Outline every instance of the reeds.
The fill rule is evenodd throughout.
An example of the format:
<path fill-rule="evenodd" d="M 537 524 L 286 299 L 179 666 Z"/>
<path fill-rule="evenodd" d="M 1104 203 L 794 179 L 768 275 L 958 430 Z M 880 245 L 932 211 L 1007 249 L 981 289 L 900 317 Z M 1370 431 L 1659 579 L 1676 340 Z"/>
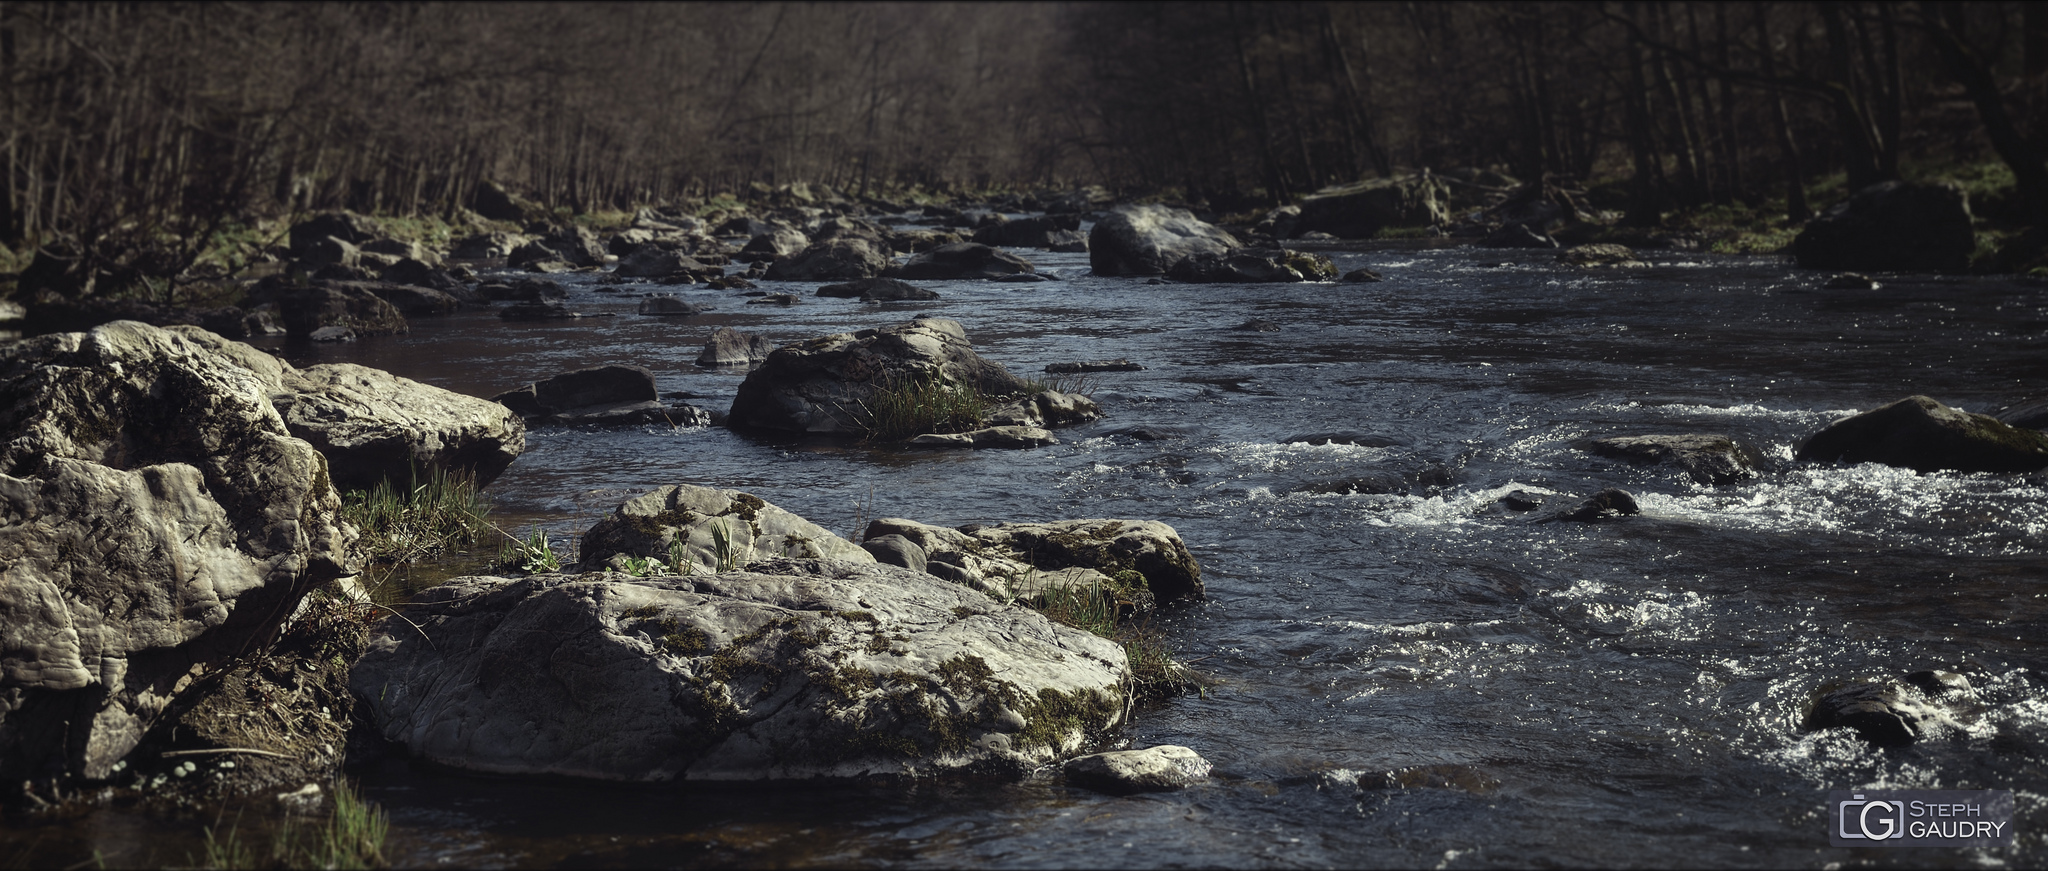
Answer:
<path fill-rule="evenodd" d="M 858 405 L 854 422 L 865 442 L 903 441 L 923 434 L 964 432 L 979 428 L 987 416 L 989 400 L 981 391 L 970 385 L 956 385 L 936 376 L 911 376 L 891 380 Z"/>
<path fill-rule="evenodd" d="M 329 812 L 325 820 L 312 826 L 289 816 L 272 833 L 268 851 L 262 852 L 240 837 L 239 823 L 230 826 L 224 837 L 217 836 L 213 827 L 205 830 L 205 856 L 197 865 L 210 869 L 304 868 L 343 869 L 373 869 L 390 867 L 383 851 L 389 828 L 388 816 L 380 807 L 362 798 L 348 783 L 336 782 L 330 790 Z"/>

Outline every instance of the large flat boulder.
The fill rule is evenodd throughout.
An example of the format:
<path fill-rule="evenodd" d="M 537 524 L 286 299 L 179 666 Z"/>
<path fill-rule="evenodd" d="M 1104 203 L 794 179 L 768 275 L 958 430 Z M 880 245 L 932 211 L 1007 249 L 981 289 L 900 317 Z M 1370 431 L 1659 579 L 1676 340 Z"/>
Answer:
<path fill-rule="evenodd" d="M 386 480 L 401 488 L 432 470 L 470 475 L 480 488 L 501 474 L 525 449 L 525 425 L 517 414 L 500 403 L 460 394 L 364 366 L 342 363 L 317 365 L 287 372 L 271 401 L 293 434 L 308 441 L 327 458 L 334 486 L 344 490 L 369 489 Z"/>
<path fill-rule="evenodd" d="M 661 559 L 671 572 L 714 571 L 771 558 L 825 559 L 858 563 L 875 561 L 866 550 L 803 518 L 747 493 L 684 484 L 660 488 L 628 501 L 587 530 L 579 545 L 584 566 L 593 570 L 604 568 L 617 556 Z M 696 568 L 683 567 L 681 561 L 691 562 Z"/>
<path fill-rule="evenodd" d="M 890 384 L 912 379 L 935 379 L 948 384 L 971 386 L 991 394 L 1006 394 L 1019 386 L 1018 380 L 1000 365 L 976 354 L 957 320 L 924 318 L 897 326 L 830 335 L 777 348 L 743 381 L 732 404 L 728 423 L 735 427 L 804 432 L 857 434 L 861 431 L 857 415 L 862 403 Z"/>
<path fill-rule="evenodd" d="M 1090 262 L 1094 273 L 1101 276 L 1158 275 L 1166 273 L 1183 260 L 1196 255 L 1225 256 L 1241 246 L 1227 231 L 1197 219 L 1188 211 L 1155 204 L 1123 206 L 1105 215 L 1096 223 L 1089 237 Z"/>
<path fill-rule="evenodd" d="M 461 579 L 422 592 L 404 617 L 387 620 L 351 680 L 374 728 L 421 759 L 470 771 L 638 782 L 931 776 L 955 772 L 1020 774 L 1070 756 L 1123 721 L 1129 708 L 1127 659 L 1119 645 L 933 577 L 892 566 L 811 560 L 772 560 L 722 574 L 641 578 L 616 573 Z"/>
<path fill-rule="evenodd" d="M 2024 472 L 2048 468 L 2048 436 L 2037 430 L 2016 428 L 1991 416 L 1956 410 L 1928 397 L 1916 395 L 1840 420 L 1809 438 L 1798 450 L 1795 458 L 1806 461 L 1856 463 L 1872 462 L 1924 471 L 1949 470 L 1964 472 Z"/>
<path fill-rule="evenodd" d="M 264 370 L 281 377 L 284 366 L 243 345 L 222 353 L 178 332 L 126 321 L 11 343 L 0 349 L 0 782 L 108 777 L 194 677 L 262 647 L 308 591 L 345 573 L 345 551 L 354 532 L 339 519 L 340 504 L 321 454 L 291 433 L 273 406 Z"/>
<path fill-rule="evenodd" d="M 1957 185 L 1889 181 L 1866 187 L 1812 219 L 1793 241 L 1791 249 L 1800 267 L 1816 269 L 1958 272 L 1967 269 L 1975 247 L 1973 222 L 1965 192 Z"/>

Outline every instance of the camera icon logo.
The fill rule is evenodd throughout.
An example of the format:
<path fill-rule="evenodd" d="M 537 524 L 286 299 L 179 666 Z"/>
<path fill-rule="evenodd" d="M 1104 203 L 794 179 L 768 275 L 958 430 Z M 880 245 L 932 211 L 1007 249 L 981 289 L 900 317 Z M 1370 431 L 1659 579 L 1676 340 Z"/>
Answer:
<path fill-rule="evenodd" d="M 1856 793 L 1853 798 L 1839 803 L 1837 835 L 1842 839 L 1880 841 L 1906 837 L 1905 802 L 1896 800 L 1865 800 L 1864 794 Z"/>

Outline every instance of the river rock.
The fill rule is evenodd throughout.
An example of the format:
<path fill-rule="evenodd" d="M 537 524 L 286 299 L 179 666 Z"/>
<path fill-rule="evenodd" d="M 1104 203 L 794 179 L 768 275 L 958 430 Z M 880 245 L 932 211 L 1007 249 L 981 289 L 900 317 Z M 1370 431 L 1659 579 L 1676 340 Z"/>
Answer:
<path fill-rule="evenodd" d="M 891 266 L 888 256 L 870 241 L 857 238 L 839 238 L 809 245 L 797 254 L 777 259 L 771 263 L 763 277 L 768 280 L 783 281 L 815 281 L 846 280 L 875 277 Z"/>
<path fill-rule="evenodd" d="M 1360 268 L 1344 274 L 1339 281 L 1347 283 L 1367 283 L 1380 282 L 1384 280 L 1382 274 L 1367 268 Z"/>
<path fill-rule="evenodd" d="M 1968 268 L 1975 246 L 1973 222 L 1964 190 L 1951 183 L 1916 183 L 1889 180 L 1865 188 L 1810 220 L 1790 246 L 1799 266 L 1814 269 L 1960 272 Z"/>
<path fill-rule="evenodd" d="M 1754 476 L 1760 457 L 1754 450 L 1726 436 L 1698 434 L 1671 434 L 1605 438 L 1590 443 L 1589 449 L 1597 455 L 1650 465 L 1667 464 L 1676 465 L 1701 484 L 1720 485 L 1737 482 Z"/>
<path fill-rule="evenodd" d="M 336 266 L 351 270 L 363 264 L 363 255 L 359 248 L 349 242 L 331 237 L 310 241 L 304 247 L 297 249 L 297 263 L 301 269 L 309 272 Z"/>
<path fill-rule="evenodd" d="M 705 305 L 690 303 L 674 297 L 664 296 L 642 298 L 637 307 L 637 313 L 642 315 L 690 317 L 711 309 Z"/>
<path fill-rule="evenodd" d="M 477 214 L 494 221 L 508 221 L 522 224 L 543 219 L 547 216 L 547 208 L 491 180 L 486 179 L 479 184 L 472 195 L 470 206 Z"/>
<path fill-rule="evenodd" d="M 361 290 L 374 295 L 390 304 L 402 314 L 410 316 L 436 316 L 450 314 L 458 310 L 461 305 L 460 301 L 448 293 L 428 287 L 393 283 L 386 281 L 362 281 L 358 282 L 329 282 L 334 286 Z"/>
<path fill-rule="evenodd" d="M 525 426 L 517 415 L 499 403 L 467 396 L 360 365 L 340 363 L 285 370 L 270 400 L 292 434 L 312 444 L 328 461 L 332 483 L 341 490 L 368 490 L 384 479 L 404 488 L 431 469 L 468 474 L 480 488 L 502 473 L 525 449 Z"/>
<path fill-rule="evenodd" d="M 891 278 L 925 280 L 993 279 L 1012 274 L 1035 272 L 1035 267 L 1027 260 L 984 244 L 968 242 L 950 244 L 927 250 L 912 257 L 903 264 L 886 270 L 883 274 Z"/>
<path fill-rule="evenodd" d="M 0 354 L 0 513 L 0 567 L 0 774 L 9 787 L 50 777 L 108 778 L 199 668 L 212 669 L 263 645 L 307 592 L 346 573 L 346 550 L 352 535 L 320 454 L 289 432 L 271 404 L 266 381 L 228 354 L 217 353 L 177 331 L 118 321 L 84 332 L 47 335 L 8 344 Z"/>
<path fill-rule="evenodd" d="M 1632 494 L 1617 488 L 1607 488 L 1577 503 L 1562 502 L 1551 504 L 1536 511 L 1525 520 L 1530 523 L 1573 522 L 1592 523 L 1640 513 L 1640 508 Z"/>
<path fill-rule="evenodd" d="M 986 412 L 986 420 L 997 427 L 1016 426 L 1036 428 L 1061 427 L 1090 422 L 1101 418 L 1101 407 L 1087 396 L 1076 393 L 1066 393 L 1049 389 L 995 406 Z"/>
<path fill-rule="evenodd" d="M 1990 416 L 1953 409 L 1925 396 L 1915 395 L 1836 422 L 1802 443 L 1795 457 L 1801 461 L 1857 463 L 1874 462 L 1928 472 L 1947 469 L 1962 472 L 2028 472 L 2048 467 L 2048 436 L 2038 431 L 2013 427 Z"/>
<path fill-rule="evenodd" d="M 1175 280 L 1193 283 L 1267 283 L 1334 280 L 1338 274 L 1335 265 L 1323 254 L 1284 250 L 1240 250 L 1226 255 L 1198 254 L 1187 257 L 1168 270 L 1167 275 Z"/>
<path fill-rule="evenodd" d="M 1094 273 L 1101 276 L 1163 275 L 1183 259 L 1200 254 L 1223 256 L 1239 248 L 1239 242 L 1227 232 L 1196 218 L 1188 211 L 1155 204 L 1119 206 L 1096 223 L 1089 237 L 1090 262 Z"/>
<path fill-rule="evenodd" d="M 716 571 L 723 560 L 727 569 L 770 558 L 822 559 L 858 563 L 875 562 L 868 551 L 807 520 L 746 493 L 683 484 L 660 488 L 628 501 L 591 527 L 580 540 L 583 566 L 591 571 L 601 568 L 616 555 L 669 559 L 675 541 L 682 539 L 688 558 L 701 570 Z"/>
<path fill-rule="evenodd" d="M 1203 596 L 1200 568 L 1173 527 L 1156 521 L 1092 519 L 968 526 L 955 529 L 928 525 L 901 518 L 885 518 L 872 521 L 863 534 L 863 541 L 896 534 L 924 549 L 928 559 L 967 570 L 949 575 L 999 596 L 1029 595 L 1063 572 L 1086 569 L 1068 580 L 1085 579 L 1116 592 L 1148 601 L 1130 603 L 1149 609 L 1152 600 L 1163 603 Z"/>
<path fill-rule="evenodd" d="M 976 354 L 958 322 L 940 318 L 923 318 L 898 326 L 831 335 L 779 347 L 744 379 L 732 404 L 729 419 L 733 427 L 820 433 L 860 433 L 856 415 L 861 403 L 889 384 L 910 379 L 936 378 L 953 385 L 972 386 L 987 395 L 1002 396 L 1018 392 L 1023 384 L 1003 367 Z"/>
<path fill-rule="evenodd" d="M 1574 246 L 1561 252 L 1557 258 L 1558 262 L 1577 267 L 1612 267 L 1627 268 L 1644 267 L 1648 264 L 1637 258 L 1634 252 L 1626 246 L 1612 243 L 1591 243 Z"/>
<path fill-rule="evenodd" d="M 1111 795 L 1129 795 L 1147 792 L 1169 792 L 1183 789 L 1207 778 L 1214 766 L 1192 749 L 1176 745 L 1159 745 L 1143 749 L 1116 751 L 1088 755 L 1069 760 L 1063 768 L 1068 783 Z"/>
<path fill-rule="evenodd" d="M 1318 231 L 1349 240 L 1371 238 L 1383 228 L 1401 226 L 1439 226 L 1451 223 L 1446 206 L 1448 187 L 1444 181 L 1425 172 L 1417 176 L 1395 179 L 1379 179 L 1323 189 L 1303 199 L 1300 205 L 1300 215 L 1293 228 L 1294 234 Z"/>
<path fill-rule="evenodd" d="M 1816 731 L 1835 728 L 1851 728 L 1872 745 L 1901 748 L 1941 730 L 1961 728 L 1963 718 L 1973 715 L 1977 701 L 1973 688 L 1964 676 L 1948 671 L 1924 670 L 1896 679 L 1858 681 L 1820 693 L 1811 703 L 1800 727 L 1801 731 Z"/>
<path fill-rule="evenodd" d="M 939 298 L 939 294 L 928 289 L 919 287 L 897 279 L 879 277 L 823 286 L 816 291 L 816 296 L 834 298 L 856 298 L 867 301 L 928 300 Z"/>
<path fill-rule="evenodd" d="M 520 246 L 531 240 L 519 234 L 502 232 L 491 232 L 468 237 L 454 244 L 448 256 L 452 260 L 491 260 L 507 257 Z"/>
<path fill-rule="evenodd" d="M 798 254 L 809 244 L 809 240 L 798 230 L 784 226 L 773 226 L 753 236 L 740 250 L 736 258 L 746 262 L 759 262 L 772 261 Z"/>
<path fill-rule="evenodd" d="M 303 338 L 324 327 L 340 327 L 358 335 L 402 334 L 409 331 L 409 325 L 396 307 L 370 291 L 349 283 L 315 282 L 309 285 L 293 285 L 274 276 L 258 283 L 248 296 L 250 305 L 273 304 L 290 337 Z"/>
<path fill-rule="evenodd" d="M 382 233 L 375 221 L 364 216 L 348 212 L 331 212 L 313 216 L 292 226 L 288 232 L 289 248 L 302 256 L 310 247 L 328 238 L 336 239 L 353 247 L 358 247 L 380 237 Z"/>
<path fill-rule="evenodd" d="M 681 578 L 638 578 L 617 574 L 458 579 L 422 592 L 404 618 L 391 618 L 378 632 L 351 679 L 374 729 L 423 760 L 471 771 L 645 782 L 935 776 L 955 772 L 1022 774 L 1058 761 L 1123 723 L 1129 709 L 1127 657 L 1117 644 L 934 578 L 890 565 L 775 559 L 738 571 Z"/>
<path fill-rule="evenodd" d="M 866 540 L 859 544 L 882 564 L 902 567 L 918 572 L 926 572 L 927 556 L 921 547 L 900 535 L 890 534 Z"/>
<path fill-rule="evenodd" d="M 775 343 L 766 336 L 742 333 L 730 327 L 719 327 L 713 333 L 696 361 L 696 366 L 717 367 L 748 365 L 765 360 L 776 347 Z"/>
<path fill-rule="evenodd" d="M 1041 248 L 1050 249 L 1060 245 L 1068 245 L 1085 239 L 1079 233 L 1080 215 L 1070 213 L 1026 218 L 992 225 L 978 229 L 973 236 L 973 242 L 993 246 Z"/>
<path fill-rule="evenodd" d="M 491 301 L 542 302 L 565 299 L 568 294 L 559 282 L 549 279 L 524 278 L 510 284 L 490 283 L 479 285 L 476 290 L 479 295 Z"/>
<path fill-rule="evenodd" d="M 637 247 L 620 260 L 613 274 L 623 278 L 661 279 L 685 275 L 693 279 L 709 279 L 723 276 L 723 268 L 701 262 L 677 250 L 663 247 L 656 242 Z"/>

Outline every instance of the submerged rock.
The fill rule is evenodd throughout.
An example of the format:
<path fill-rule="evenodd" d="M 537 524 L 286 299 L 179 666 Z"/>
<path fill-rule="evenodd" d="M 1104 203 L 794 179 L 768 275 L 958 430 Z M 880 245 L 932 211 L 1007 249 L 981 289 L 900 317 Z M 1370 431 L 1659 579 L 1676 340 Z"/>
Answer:
<path fill-rule="evenodd" d="M 1871 744 L 1886 747 L 1904 747 L 1941 729 L 1960 727 L 1959 717 L 1968 717 L 1976 705 L 1974 690 L 1964 676 L 1948 671 L 1924 670 L 1895 679 L 1856 682 L 1820 693 L 1811 703 L 1800 726 L 1801 732 L 1840 728 L 1851 728 Z"/>
<path fill-rule="evenodd" d="M 210 670 L 265 644 L 308 591 L 343 574 L 353 529 L 343 522 L 324 458 L 289 430 L 270 402 L 270 383 L 257 369 L 281 374 L 284 365 L 259 351 L 206 334 L 214 347 L 179 331 L 116 321 L 85 332 L 48 335 L 8 344 L 0 361 L 0 541 L 0 662 L 0 780 L 11 788 L 31 779 L 107 779 L 199 669 Z"/>
<path fill-rule="evenodd" d="M 1067 762 L 1063 770 L 1070 784 L 1113 795 L 1128 795 L 1146 792 L 1166 792 L 1184 789 L 1206 778 L 1214 766 L 1190 748 L 1176 745 L 1159 745 L 1143 749 L 1106 752 L 1079 757 Z"/>
<path fill-rule="evenodd" d="M 1558 262 L 1569 265 L 1583 267 L 1607 267 L 1630 268 L 1644 267 L 1649 265 L 1638 258 L 1634 251 L 1623 245 L 1612 243 L 1590 243 L 1571 247 L 1558 255 Z"/>
<path fill-rule="evenodd" d="M 1100 360 L 1067 362 L 1048 364 L 1044 371 L 1051 374 L 1071 374 L 1101 372 L 1142 371 L 1146 367 L 1123 358 L 1118 358 L 1113 360 Z"/>
<path fill-rule="evenodd" d="M 1225 256 L 1240 247 L 1240 243 L 1226 231 L 1198 219 L 1185 210 L 1153 204 L 1123 206 L 1109 213 L 1096 223 L 1089 237 L 1090 263 L 1095 274 L 1100 276 L 1149 275 L 1165 274 L 1183 260 L 1196 255 Z"/>
<path fill-rule="evenodd" d="M 424 760 L 472 771 L 632 781 L 806 779 L 822 777 L 925 777 L 955 772 L 1022 773 L 1068 756 L 1121 723 L 1129 710 L 1127 659 L 1119 645 L 927 575 L 888 565 L 773 559 L 736 571 L 679 578 L 638 578 L 617 574 L 458 579 L 422 592 L 405 618 L 386 621 L 351 680 L 377 731 Z"/>
<path fill-rule="evenodd" d="M 1726 436 L 1698 434 L 1671 434 L 1605 438 L 1591 442 L 1588 449 L 1597 455 L 1650 465 L 1669 464 L 1678 466 L 1698 482 L 1711 485 L 1723 485 L 1753 477 L 1760 458 L 1754 450 Z"/>
<path fill-rule="evenodd" d="M 916 436 L 903 443 L 912 447 L 953 448 L 1004 448 L 1017 449 L 1039 447 L 1058 443 L 1058 439 L 1048 430 L 1038 426 L 1020 425 L 1000 425 L 957 433 L 935 433 Z"/>
<path fill-rule="evenodd" d="M 1545 523 L 1565 521 L 1591 523 L 1640 513 L 1640 508 L 1632 495 L 1621 489 L 1609 488 L 1600 491 L 1587 499 L 1571 505 L 1553 505 L 1537 512 L 1526 519 L 1531 523 Z"/>
<path fill-rule="evenodd" d="M 1948 407 L 1928 397 L 1915 395 L 1836 422 L 1802 443 L 1795 457 L 1803 461 L 1856 463 L 1873 462 L 1913 469 L 1922 473 L 1943 470 L 1966 472 L 2028 472 L 2048 467 L 2048 435 L 2032 429 L 2017 428 L 1988 415 L 1975 414 Z"/>

